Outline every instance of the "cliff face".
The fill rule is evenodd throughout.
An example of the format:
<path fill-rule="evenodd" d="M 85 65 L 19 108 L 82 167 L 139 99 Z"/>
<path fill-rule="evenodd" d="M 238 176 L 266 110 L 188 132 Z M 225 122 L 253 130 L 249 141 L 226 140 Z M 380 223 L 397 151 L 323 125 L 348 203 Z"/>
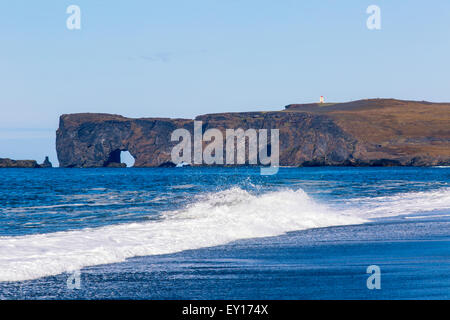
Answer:
<path fill-rule="evenodd" d="M 388 165 L 407 165 L 422 166 L 445 165 L 450 164 L 450 103 L 435 103 L 389 99 L 369 99 L 345 103 L 331 104 L 306 108 L 301 105 L 291 105 L 286 107 L 286 112 L 307 112 L 319 115 L 324 113 L 345 132 L 355 138 L 358 142 L 353 157 L 361 163 Z"/>
<path fill-rule="evenodd" d="M 227 113 L 203 115 L 195 119 L 203 122 L 203 132 L 211 128 L 217 128 L 223 132 L 227 129 L 280 129 L 280 165 L 290 166 L 337 165 L 450 165 L 450 104 L 438 104 L 380 99 L 333 104 L 288 105 L 284 111 L 267 112 Z M 134 156 L 136 167 L 161 166 L 171 161 L 171 150 L 178 142 L 170 142 L 171 133 L 178 128 L 184 128 L 193 133 L 193 119 L 148 118 L 132 119 L 110 114 L 70 114 L 61 116 L 56 143 L 58 157 L 61 167 L 93 167 L 120 166 L 120 152 L 127 150 Z"/>
<path fill-rule="evenodd" d="M 59 163 L 63 167 L 93 167 L 120 166 L 120 151 L 128 150 L 135 159 L 135 166 L 139 167 L 152 166 L 157 166 L 170 160 L 170 138 L 172 131 L 180 127 L 189 126 L 190 120 L 177 120 L 157 118 L 147 119 L 129 119 L 118 115 L 102 114 L 72 114 L 60 116 L 60 125 L 57 131 L 56 145 Z"/>

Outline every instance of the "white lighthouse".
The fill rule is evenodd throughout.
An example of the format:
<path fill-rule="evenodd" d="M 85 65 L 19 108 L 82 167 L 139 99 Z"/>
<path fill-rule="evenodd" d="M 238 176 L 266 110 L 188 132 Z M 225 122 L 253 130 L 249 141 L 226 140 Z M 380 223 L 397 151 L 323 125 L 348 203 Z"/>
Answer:
<path fill-rule="evenodd" d="M 323 102 L 324 104 L 324 97 L 322 96 L 320 96 L 320 101 L 318 102 L 322 104 Z"/>

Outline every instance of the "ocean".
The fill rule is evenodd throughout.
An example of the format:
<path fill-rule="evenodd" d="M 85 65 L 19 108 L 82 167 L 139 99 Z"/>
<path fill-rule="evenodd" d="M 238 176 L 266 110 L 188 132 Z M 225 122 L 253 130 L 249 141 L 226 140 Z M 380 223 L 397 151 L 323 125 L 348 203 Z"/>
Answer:
<path fill-rule="evenodd" d="M 0 299 L 450 299 L 450 167 L 423 168 L 401 167 L 380 168 L 360 167 L 281 168 L 275 176 L 261 176 L 257 167 L 184 167 L 186 168 L 0 169 Z M 369 289 L 367 268 L 374 265 L 380 268 L 380 288 Z"/>

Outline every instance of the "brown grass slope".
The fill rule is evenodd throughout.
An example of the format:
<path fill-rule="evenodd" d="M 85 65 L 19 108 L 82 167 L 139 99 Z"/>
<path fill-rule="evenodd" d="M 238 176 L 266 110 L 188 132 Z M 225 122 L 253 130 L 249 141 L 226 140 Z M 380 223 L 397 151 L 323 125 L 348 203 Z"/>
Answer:
<path fill-rule="evenodd" d="M 283 112 L 303 112 L 315 114 L 322 114 L 332 118 L 343 130 L 351 135 L 358 141 L 359 149 L 354 156 L 361 159 L 389 159 L 406 157 L 410 158 L 415 156 L 422 159 L 434 158 L 436 163 L 450 159 L 450 103 L 436 103 L 387 99 L 368 99 L 342 103 L 312 104 L 304 105 L 300 104 L 288 105 Z"/>

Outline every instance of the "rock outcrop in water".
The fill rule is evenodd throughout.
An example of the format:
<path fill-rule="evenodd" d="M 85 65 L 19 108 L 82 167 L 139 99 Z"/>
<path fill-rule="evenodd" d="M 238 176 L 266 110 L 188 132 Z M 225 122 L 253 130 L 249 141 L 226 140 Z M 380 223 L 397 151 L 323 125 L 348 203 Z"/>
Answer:
<path fill-rule="evenodd" d="M 44 162 L 38 166 L 42 167 L 40 168 L 52 168 L 52 164 L 49 160 L 49 158 L 50 157 L 46 156 Z"/>
<path fill-rule="evenodd" d="M 450 164 L 450 104 L 394 100 L 390 99 L 371 99 L 343 103 L 309 104 L 287 105 L 283 111 L 265 112 L 224 113 L 198 116 L 195 120 L 202 121 L 204 131 L 211 128 L 226 129 L 280 129 L 280 166 L 429 166 Z M 135 167 L 152 167 L 170 164 L 172 147 L 178 143 L 170 141 L 171 133 L 178 128 L 184 128 L 193 133 L 193 119 L 144 118 L 136 119 L 126 118 L 119 115 L 85 113 L 61 115 L 57 134 L 56 146 L 60 167 L 122 167 L 120 160 L 120 152 L 127 150 L 135 157 Z"/>
<path fill-rule="evenodd" d="M 52 166 L 51 162 L 49 160 L 47 156 L 42 164 L 38 164 L 37 161 L 33 160 L 14 160 L 7 158 L 0 158 L 0 168 L 51 168 Z"/>
<path fill-rule="evenodd" d="M 39 166 L 35 160 L 14 160 L 7 158 L 0 158 L 0 168 L 39 168 Z"/>

